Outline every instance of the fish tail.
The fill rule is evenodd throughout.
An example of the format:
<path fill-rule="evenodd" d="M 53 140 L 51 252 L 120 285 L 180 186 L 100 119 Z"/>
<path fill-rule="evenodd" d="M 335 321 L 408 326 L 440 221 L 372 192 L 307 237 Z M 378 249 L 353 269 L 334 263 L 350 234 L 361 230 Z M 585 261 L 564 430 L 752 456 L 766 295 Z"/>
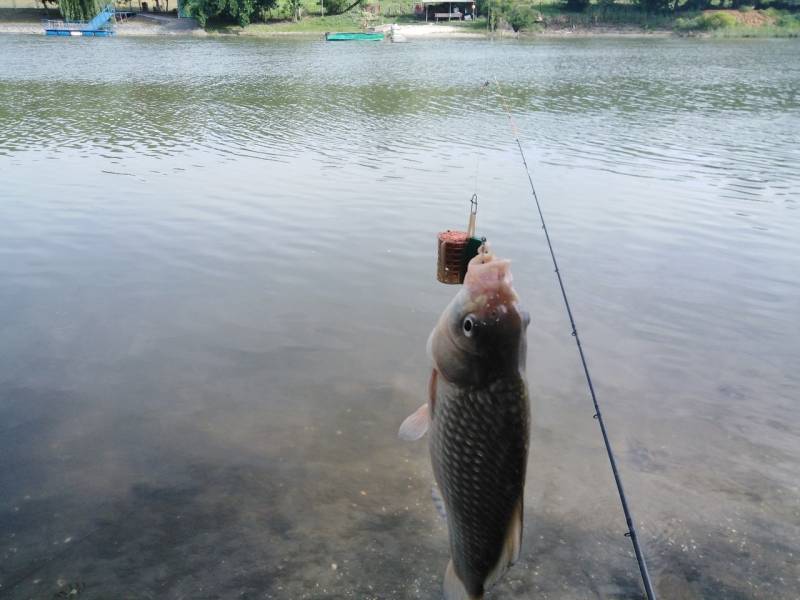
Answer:
<path fill-rule="evenodd" d="M 444 596 L 445 600 L 482 600 L 483 594 L 476 596 L 471 596 L 468 592 L 464 584 L 455 572 L 452 560 L 450 560 L 447 567 L 444 578 Z"/>

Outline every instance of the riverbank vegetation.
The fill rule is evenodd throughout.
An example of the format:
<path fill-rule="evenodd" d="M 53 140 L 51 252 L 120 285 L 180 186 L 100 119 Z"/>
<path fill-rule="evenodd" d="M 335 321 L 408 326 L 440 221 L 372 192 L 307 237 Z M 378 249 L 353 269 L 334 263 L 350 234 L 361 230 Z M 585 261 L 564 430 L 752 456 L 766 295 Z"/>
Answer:
<path fill-rule="evenodd" d="M 603 0 L 586 4 L 574 10 L 569 2 L 531 2 L 524 0 L 484 0 L 478 2 L 478 18 L 470 21 L 452 21 L 445 24 L 471 32 L 539 34 L 569 34 L 659 32 L 683 35 L 726 37 L 794 37 L 800 35 L 800 12 L 774 8 L 758 9 L 747 4 L 735 9 L 729 7 L 734 1 L 709 3 L 702 0 L 671 2 L 669 9 L 647 9 L 655 0 L 643 0 L 637 3 L 619 3 Z M 315 0 L 258 0 L 274 2 L 251 19 L 252 24 L 237 32 L 236 26 L 243 23 L 219 15 L 209 20 L 207 28 L 211 32 L 262 35 L 273 33 L 304 33 L 361 29 L 389 23 L 419 24 L 413 13 L 414 3 L 405 2 L 381 3 L 380 12 L 365 4 L 359 4 L 340 14 L 321 16 L 321 5 Z M 693 8 L 699 4 L 710 8 Z"/>
<path fill-rule="evenodd" d="M 682 34 L 707 34 L 717 37 L 800 37 L 800 13 L 794 13 L 772 9 L 757 11 L 751 7 L 743 6 L 737 11 L 707 11 L 695 16 L 677 18 L 674 25 L 675 31 Z"/>
<path fill-rule="evenodd" d="M 744 4 L 743 0 L 563 0 L 477 0 L 477 19 L 470 21 L 453 21 L 446 24 L 470 31 L 491 33 L 516 32 L 535 34 L 539 33 L 644 32 L 674 32 L 680 35 L 789 37 L 800 34 L 800 0 L 763 0 L 754 4 Z M 214 14 L 203 13 L 206 5 L 220 6 L 220 0 L 188 0 L 194 16 L 212 32 L 233 33 L 232 25 L 250 25 L 239 34 L 264 35 L 271 33 L 298 33 L 361 29 L 388 23 L 408 24 L 421 22 L 414 16 L 415 1 L 411 0 L 391 0 L 379 3 L 368 0 L 278 0 L 225 0 L 227 8 Z M 245 6 L 245 10 L 231 6 L 238 2 Z"/>
<path fill-rule="evenodd" d="M 214 29 L 219 29 L 232 22 L 244 27 L 251 23 L 265 23 L 290 22 L 295 24 L 300 31 L 306 30 L 300 25 L 304 16 L 316 14 L 328 18 L 344 15 L 353 12 L 352 17 L 369 7 L 368 0 L 186 0 L 186 9 L 189 14 L 197 19 L 201 26 L 205 26 L 210 20 Z"/>
<path fill-rule="evenodd" d="M 674 32 L 681 35 L 773 36 L 797 36 L 800 23 L 800 0 L 772 3 L 783 8 L 767 7 L 769 2 L 756 6 L 743 4 L 738 0 L 637 0 L 630 2 L 571 0 L 559 3 L 529 3 L 522 0 L 488 0 L 486 8 L 490 29 L 509 28 L 516 32 L 576 31 L 607 30 L 627 31 L 637 28 L 644 32 L 653 31 Z"/>
<path fill-rule="evenodd" d="M 592 0 L 476 0 L 477 16 L 472 20 L 446 22 L 450 26 L 471 33 L 547 35 L 637 33 L 657 32 L 687 36 L 724 37 L 800 37 L 800 0 Z M 259 35 L 355 30 L 392 23 L 403 25 L 424 23 L 415 16 L 415 0 L 185 0 L 183 9 L 208 31 L 213 33 Z M 90 19 L 107 0 L 44 0 L 51 4 L 58 1 L 62 16 L 71 19 Z M 0 13 L 0 21 L 15 20 Z M 127 9 L 127 1 L 119 5 Z"/>

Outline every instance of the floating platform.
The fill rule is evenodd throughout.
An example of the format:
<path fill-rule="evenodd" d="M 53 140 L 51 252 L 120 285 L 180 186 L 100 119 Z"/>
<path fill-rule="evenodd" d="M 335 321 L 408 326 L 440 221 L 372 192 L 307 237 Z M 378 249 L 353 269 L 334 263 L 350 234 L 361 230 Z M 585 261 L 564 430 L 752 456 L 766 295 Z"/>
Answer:
<path fill-rule="evenodd" d="M 45 35 L 50 36 L 79 36 L 102 37 L 112 36 L 115 32 L 113 30 L 105 29 L 94 30 L 76 29 L 45 29 Z"/>
<path fill-rule="evenodd" d="M 384 33 L 380 32 L 330 32 L 325 34 L 326 41 L 380 41 L 384 39 Z"/>

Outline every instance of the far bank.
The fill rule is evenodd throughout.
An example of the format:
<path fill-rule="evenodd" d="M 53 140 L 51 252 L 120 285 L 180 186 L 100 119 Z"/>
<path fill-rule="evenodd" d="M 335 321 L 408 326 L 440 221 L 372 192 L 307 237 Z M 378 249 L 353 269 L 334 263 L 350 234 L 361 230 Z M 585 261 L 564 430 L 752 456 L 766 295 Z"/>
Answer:
<path fill-rule="evenodd" d="M 580 12 L 568 11 L 562 4 L 541 4 L 520 20 L 511 13 L 505 19 L 490 13 L 489 17 L 459 13 L 459 17 L 425 21 L 415 14 L 386 14 L 358 7 L 339 15 L 320 15 L 307 11 L 298 18 L 286 18 L 286 14 L 269 10 L 261 13 L 258 22 L 234 23 L 225 18 L 178 18 L 176 9 L 166 13 L 139 9 L 135 3 L 131 2 L 117 5 L 128 16 L 114 25 L 115 34 L 123 36 L 200 36 L 204 35 L 261 37 L 280 36 L 323 36 L 326 32 L 347 31 L 371 31 L 397 34 L 405 40 L 446 38 L 587 37 L 657 37 L 680 36 L 707 37 L 800 37 L 800 13 L 772 9 L 758 10 L 750 8 L 650 13 L 624 5 L 591 6 Z M 9 3 L 17 4 L 34 0 L 0 0 L 0 33 L 29 34 L 43 34 L 42 19 L 59 19 L 58 9 L 7 8 Z"/>

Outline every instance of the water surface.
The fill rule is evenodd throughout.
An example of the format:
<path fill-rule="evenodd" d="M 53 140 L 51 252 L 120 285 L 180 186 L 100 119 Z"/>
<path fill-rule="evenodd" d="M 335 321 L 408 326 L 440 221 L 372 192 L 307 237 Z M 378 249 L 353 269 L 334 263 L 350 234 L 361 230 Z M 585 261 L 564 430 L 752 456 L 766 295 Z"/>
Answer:
<path fill-rule="evenodd" d="M 497 80 L 521 132 L 657 588 L 662 598 L 796 598 L 800 582 L 800 409 L 797 402 L 800 323 L 800 43 L 796 41 L 572 40 L 523 42 L 433 41 L 401 45 L 213 39 L 67 40 L 4 36 L 0 43 L 0 597 L 154 598 L 437 598 L 447 557 L 446 530 L 430 502 L 431 473 L 425 443 L 405 444 L 395 438 L 398 423 L 424 400 L 429 365 L 424 350 L 427 333 L 454 290 L 434 281 L 435 232 L 465 225 L 469 196 L 479 193 L 479 231 L 513 261 L 516 286 L 531 316 L 528 365 L 533 421 L 523 555 L 492 598 L 639 598 L 638 574 L 552 268 L 497 87 L 481 84 Z"/>

